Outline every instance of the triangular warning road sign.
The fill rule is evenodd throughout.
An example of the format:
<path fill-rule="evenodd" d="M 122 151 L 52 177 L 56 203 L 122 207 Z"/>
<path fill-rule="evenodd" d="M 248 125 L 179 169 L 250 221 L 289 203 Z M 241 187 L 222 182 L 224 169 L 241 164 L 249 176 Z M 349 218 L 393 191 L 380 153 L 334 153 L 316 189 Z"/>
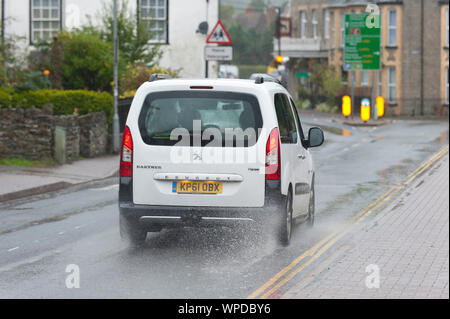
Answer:
<path fill-rule="evenodd" d="M 231 38 L 220 20 L 216 23 L 216 25 L 215 26 L 208 37 L 206 42 L 212 44 L 212 43 L 219 44 L 224 44 L 229 45 L 233 44 Z"/>

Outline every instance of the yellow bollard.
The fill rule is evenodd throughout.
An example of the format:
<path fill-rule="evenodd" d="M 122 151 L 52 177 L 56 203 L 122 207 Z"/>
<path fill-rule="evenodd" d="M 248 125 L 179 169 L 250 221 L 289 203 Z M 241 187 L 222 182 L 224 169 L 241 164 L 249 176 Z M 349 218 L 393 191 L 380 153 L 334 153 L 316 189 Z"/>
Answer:
<path fill-rule="evenodd" d="M 384 98 L 380 96 L 376 98 L 377 110 L 377 114 L 379 118 L 383 117 L 384 115 Z"/>
<path fill-rule="evenodd" d="M 371 112 L 370 103 L 369 99 L 363 99 L 361 103 L 361 118 L 364 123 L 366 123 L 370 118 Z"/>
<path fill-rule="evenodd" d="M 342 113 L 344 117 L 349 117 L 351 114 L 351 98 L 348 96 L 344 96 L 342 99 Z"/>

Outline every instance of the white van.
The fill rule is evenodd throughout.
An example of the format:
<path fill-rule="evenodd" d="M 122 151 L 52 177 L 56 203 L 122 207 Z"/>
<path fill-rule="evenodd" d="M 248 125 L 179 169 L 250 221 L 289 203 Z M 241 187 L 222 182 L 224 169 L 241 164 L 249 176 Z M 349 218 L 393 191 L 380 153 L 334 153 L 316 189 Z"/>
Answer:
<path fill-rule="evenodd" d="M 153 76 L 151 81 L 143 84 L 136 93 L 129 112 L 124 133 L 120 164 L 120 180 L 119 199 L 121 235 L 135 244 L 143 243 L 148 232 L 156 232 L 168 227 L 225 225 L 275 220 L 280 240 L 284 244 L 289 244 L 293 219 L 307 220 L 312 226 L 314 219 L 314 168 L 309 148 L 323 144 L 323 131 L 319 128 L 310 128 L 308 138 L 304 135 L 296 108 L 290 95 L 281 85 L 258 78 L 254 81 L 226 79 L 165 79 L 154 81 L 159 76 Z"/>

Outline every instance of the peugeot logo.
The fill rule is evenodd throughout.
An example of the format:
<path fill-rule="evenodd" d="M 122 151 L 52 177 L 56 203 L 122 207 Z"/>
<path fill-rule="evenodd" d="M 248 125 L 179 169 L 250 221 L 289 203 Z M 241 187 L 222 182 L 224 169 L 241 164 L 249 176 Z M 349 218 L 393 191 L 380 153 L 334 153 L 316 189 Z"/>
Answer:
<path fill-rule="evenodd" d="M 202 156 L 201 153 L 193 153 L 193 158 L 194 162 L 196 160 L 200 161 L 202 160 Z"/>

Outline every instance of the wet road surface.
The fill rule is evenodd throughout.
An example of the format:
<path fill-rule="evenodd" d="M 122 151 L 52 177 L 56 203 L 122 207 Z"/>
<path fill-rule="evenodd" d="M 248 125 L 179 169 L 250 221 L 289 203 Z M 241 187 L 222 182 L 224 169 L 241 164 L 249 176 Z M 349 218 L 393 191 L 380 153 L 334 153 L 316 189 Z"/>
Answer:
<path fill-rule="evenodd" d="M 167 230 L 149 235 L 145 246 L 138 249 L 130 248 L 120 240 L 118 228 L 117 185 L 113 184 L 74 192 L 67 192 L 15 206 L 0 208 L 0 298 L 245 298 L 307 249 L 326 236 L 397 182 L 401 181 L 423 161 L 448 143 L 448 122 L 400 120 L 386 126 L 374 127 L 355 127 L 345 126 L 327 117 L 309 115 L 302 118 L 305 133 L 310 126 L 320 126 L 324 129 L 326 142 L 322 147 L 312 150 L 316 168 L 316 226 L 310 230 L 306 225 L 297 225 L 294 230 L 290 246 L 285 248 L 278 245 L 276 239 L 264 229 L 228 228 Z M 71 263 L 80 267 L 80 289 L 66 289 L 66 267 Z"/>

